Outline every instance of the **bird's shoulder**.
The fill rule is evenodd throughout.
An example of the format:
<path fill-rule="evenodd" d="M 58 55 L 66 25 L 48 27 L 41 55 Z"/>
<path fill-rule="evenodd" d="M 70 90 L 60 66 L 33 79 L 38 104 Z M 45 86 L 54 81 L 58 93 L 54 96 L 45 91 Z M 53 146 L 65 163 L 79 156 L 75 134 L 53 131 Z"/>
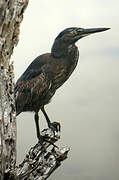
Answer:
<path fill-rule="evenodd" d="M 48 65 L 49 64 L 48 62 L 50 59 L 50 53 L 45 53 L 47 54 L 43 54 L 35 58 L 28 67 L 18 80 L 16 84 L 17 84 L 22 81 L 31 80 L 31 79 L 37 77 L 35 76 L 39 76 L 42 72 L 43 71 L 43 67 Z"/>
<path fill-rule="evenodd" d="M 50 82 L 45 73 L 44 74 L 44 70 L 45 66 L 47 70 L 48 63 L 49 65 L 50 63 L 48 62 L 50 58 L 50 53 L 46 53 L 48 54 L 44 54 L 39 56 L 33 61 L 32 62 L 26 70 L 17 81 L 15 87 L 15 93 L 16 95 L 17 91 L 19 91 L 23 92 L 25 89 L 25 91 L 29 89 L 29 90 L 34 87 L 39 86 L 43 89 L 48 88 L 50 83 Z"/>

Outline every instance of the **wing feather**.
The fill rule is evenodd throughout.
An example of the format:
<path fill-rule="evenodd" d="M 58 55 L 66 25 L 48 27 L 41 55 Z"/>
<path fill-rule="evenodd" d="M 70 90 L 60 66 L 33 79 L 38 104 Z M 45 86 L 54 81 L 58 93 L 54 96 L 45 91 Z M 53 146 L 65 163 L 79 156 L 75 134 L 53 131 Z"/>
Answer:
<path fill-rule="evenodd" d="M 25 109 L 28 105 L 28 111 L 32 109 L 34 104 L 37 103 L 38 99 L 39 99 L 45 96 L 51 86 L 51 82 L 52 81 L 48 80 L 48 78 L 42 73 L 37 76 L 33 78 L 29 79 L 23 81 L 19 79 L 17 83 L 16 82 L 15 94 L 16 104 L 16 108 L 17 116 L 20 112 L 24 111 L 24 107 Z"/>

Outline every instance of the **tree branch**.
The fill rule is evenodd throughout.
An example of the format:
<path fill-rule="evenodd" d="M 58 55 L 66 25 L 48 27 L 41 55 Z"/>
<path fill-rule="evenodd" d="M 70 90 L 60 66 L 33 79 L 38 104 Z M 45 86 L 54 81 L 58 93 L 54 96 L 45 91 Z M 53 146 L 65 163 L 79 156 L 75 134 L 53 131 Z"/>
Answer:
<path fill-rule="evenodd" d="M 57 147 L 54 146 L 56 145 L 51 145 L 50 141 L 51 142 L 54 143 L 60 139 L 60 137 L 59 133 L 53 135 L 52 131 L 49 129 L 45 129 L 44 131 L 43 129 L 42 135 L 50 142 L 43 142 L 43 146 L 39 143 L 38 143 L 33 147 L 30 149 L 23 162 L 16 168 L 17 176 L 21 180 L 25 180 L 26 178 L 29 180 L 44 180 L 48 178 L 61 164 L 61 162 L 67 158 L 67 155 L 69 151 L 69 148 L 65 147 L 61 148 Z"/>

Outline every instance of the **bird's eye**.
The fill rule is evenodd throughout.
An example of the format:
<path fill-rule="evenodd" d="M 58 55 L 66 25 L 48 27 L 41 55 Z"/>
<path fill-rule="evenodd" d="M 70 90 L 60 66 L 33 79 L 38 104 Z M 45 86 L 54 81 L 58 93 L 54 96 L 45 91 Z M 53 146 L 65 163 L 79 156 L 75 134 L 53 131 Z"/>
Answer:
<path fill-rule="evenodd" d="M 73 29 L 72 34 L 76 35 L 80 34 L 78 33 L 84 31 L 82 30 L 84 29 L 80 28 L 76 30 L 74 30 Z"/>
<path fill-rule="evenodd" d="M 73 32 L 74 35 L 77 35 L 78 33 L 75 29 Z"/>

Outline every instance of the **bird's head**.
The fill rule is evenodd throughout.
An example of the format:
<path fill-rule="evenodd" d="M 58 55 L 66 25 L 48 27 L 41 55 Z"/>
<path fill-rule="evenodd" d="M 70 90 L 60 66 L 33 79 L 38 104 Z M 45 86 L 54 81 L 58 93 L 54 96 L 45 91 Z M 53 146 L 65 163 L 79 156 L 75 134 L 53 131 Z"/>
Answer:
<path fill-rule="evenodd" d="M 53 45 L 52 49 L 52 53 L 55 54 L 56 54 L 60 56 L 61 52 L 63 55 L 63 51 L 65 53 L 66 50 L 70 47 L 71 47 L 71 45 L 75 44 L 78 40 L 91 34 L 100 32 L 105 31 L 111 28 L 96 28 L 86 29 L 82 28 L 72 27 L 73 28 L 68 28 L 64 30 L 61 32 L 60 33 L 56 38 Z"/>

